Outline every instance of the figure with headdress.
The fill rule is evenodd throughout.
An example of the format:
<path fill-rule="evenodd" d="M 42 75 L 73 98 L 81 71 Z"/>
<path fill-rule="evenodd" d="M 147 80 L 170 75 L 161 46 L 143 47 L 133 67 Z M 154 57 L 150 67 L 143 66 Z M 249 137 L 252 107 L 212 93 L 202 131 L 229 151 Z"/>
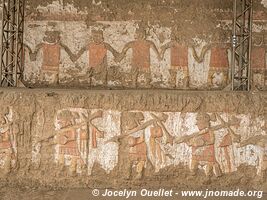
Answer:
<path fill-rule="evenodd" d="M 4 175 L 9 174 L 12 168 L 12 161 L 13 163 L 17 161 L 16 159 L 17 155 L 16 148 L 15 134 L 13 129 L 12 126 L 12 122 L 10 119 L 9 113 L 9 109 L 4 109 L 4 113 L 0 113 L 0 160 L 2 164 L 0 172 L 0 174 Z"/>
<path fill-rule="evenodd" d="M 182 38 L 177 35 L 176 29 L 173 29 L 172 33 L 171 34 L 171 41 L 162 46 L 160 54 L 161 54 L 161 59 L 163 59 L 165 53 L 169 48 L 170 50 L 170 59 L 171 67 L 169 71 L 170 73 L 170 79 L 169 83 L 172 88 L 187 88 L 189 85 L 189 80 L 188 59 L 188 46 L 180 39 Z"/>
<path fill-rule="evenodd" d="M 209 65 L 208 80 L 208 85 L 212 87 L 213 88 L 221 88 L 226 87 L 229 81 L 229 65 L 228 52 L 230 48 L 230 44 L 226 43 L 223 40 L 222 36 L 217 33 L 214 37 L 211 47 L 211 53 Z"/>
<path fill-rule="evenodd" d="M 233 150 L 234 144 L 239 144 L 241 139 L 241 136 L 235 133 L 231 127 L 227 127 L 227 132 L 223 137 L 219 145 L 220 150 L 222 150 L 222 155 L 223 153 L 226 162 L 226 166 L 224 171 L 231 172 L 235 171 L 234 170 L 233 168 L 234 162 L 233 163 L 234 152 Z M 240 120 L 234 117 L 232 117 L 231 121 L 239 121 L 239 125 L 240 124 Z M 222 120 L 223 120 L 218 114 L 217 116 Z"/>
<path fill-rule="evenodd" d="M 78 147 L 77 139 L 78 135 L 77 129 L 67 129 L 64 131 L 65 128 L 67 128 L 71 127 L 75 125 L 75 120 L 74 116 L 72 112 L 67 110 L 62 110 L 57 116 L 57 122 L 61 130 L 62 130 L 55 138 L 57 142 L 58 146 L 58 164 L 61 169 L 65 166 L 66 155 L 67 156 L 69 156 L 71 161 L 70 160 L 70 164 L 69 171 L 72 175 L 76 173 L 76 169 L 77 165 L 78 162 L 82 163 L 82 161 L 80 157 L 80 153 Z M 80 138 L 85 140 L 88 138 Z"/>
<path fill-rule="evenodd" d="M 159 59 L 160 57 L 157 47 L 152 41 L 146 39 L 147 36 L 146 31 L 144 27 L 140 27 L 136 29 L 135 36 L 135 40 L 130 42 L 126 44 L 119 55 L 115 60 L 115 61 L 119 62 L 125 57 L 128 50 L 132 49 L 131 68 L 130 76 L 131 75 L 134 86 L 135 87 L 137 87 L 138 82 L 139 82 L 140 86 L 145 87 L 150 87 L 151 80 L 152 80 L 151 76 L 151 72 L 150 65 L 151 65 L 150 58 L 150 49 L 152 49 L 156 54 Z M 139 77 L 142 77 L 142 81 L 137 81 L 141 78 Z"/>
<path fill-rule="evenodd" d="M 266 66 L 266 42 L 265 37 L 266 39 L 265 33 L 253 33 L 251 53 L 251 72 L 252 84 L 253 88 L 260 90 L 264 88 L 265 84 L 267 71 Z"/>
<path fill-rule="evenodd" d="M 57 159 L 59 168 L 59 173 L 63 170 L 66 165 L 68 165 L 70 175 L 75 175 L 78 171 L 78 166 L 82 169 L 88 168 L 88 159 L 90 148 L 97 149 L 97 138 L 104 138 L 104 132 L 100 131 L 92 122 L 92 120 L 102 117 L 102 111 L 97 111 L 93 113 L 89 113 L 80 115 L 78 111 L 62 110 L 56 115 L 56 123 L 57 129 L 55 135 L 48 137 L 53 139 L 56 144 Z M 48 139 L 42 140 L 44 141 Z"/>
<path fill-rule="evenodd" d="M 121 158 L 120 164 L 121 170 L 129 170 L 129 173 L 127 174 L 127 178 L 132 178 L 141 179 L 143 176 L 144 170 L 149 160 L 151 163 L 154 167 L 156 172 L 165 164 L 165 157 L 169 156 L 164 150 L 161 145 L 173 142 L 173 138 L 167 130 L 164 124 L 168 118 L 168 115 L 165 114 L 157 115 L 150 113 L 152 119 L 146 121 L 143 112 L 123 112 L 122 117 L 122 134 L 114 137 L 106 142 L 115 142 L 119 144 L 121 151 L 125 152 L 128 156 L 125 158 Z M 165 139 L 163 143 L 163 138 Z"/>
<path fill-rule="evenodd" d="M 41 75 L 41 81 L 47 81 L 49 77 L 52 81 L 53 83 L 58 84 L 59 82 L 59 67 L 61 59 L 61 48 L 64 48 L 66 52 L 70 55 L 71 55 L 71 53 L 69 49 L 61 40 L 60 33 L 59 31 L 51 30 L 47 30 L 46 32 L 45 30 L 45 35 L 42 42 L 36 46 L 35 50 L 34 51 L 26 44 L 24 44 L 27 49 L 29 50 L 30 60 L 35 62 L 37 58 L 37 54 L 41 49 L 42 53 Z"/>
<path fill-rule="evenodd" d="M 86 51 L 88 51 L 89 65 L 89 67 L 87 71 L 88 74 L 90 79 L 91 85 L 96 86 L 106 86 L 107 84 L 108 63 L 107 56 L 108 51 L 111 52 L 114 57 L 118 57 L 118 52 L 109 44 L 104 41 L 104 37 L 103 32 L 102 30 L 92 30 L 91 33 L 91 41 L 85 46 L 76 54 L 69 53 L 73 59 L 71 60 L 74 62 L 79 59 L 82 54 Z"/>
<path fill-rule="evenodd" d="M 191 135 L 187 135 L 184 137 L 175 140 L 176 143 L 185 143 L 192 148 L 192 156 L 190 165 L 190 169 L 192 173 L 192 176 L 196 174 L 199 167 L 200 166 L 205 166 L 205 172 L 208 177 L 212 176 L 212 172 L 216 177 L 221 176 L 221 170 L 219 165 L 216 159 L 215 152 L 215 136 L 214 131 L 217 129 L 223 128 L 223 125 L 218 125 L 218 127 L 211 127 L 211 121 L 213 120 L 209 114 L 205 113 L 198 113 L 196 120 L 196 124 L 199 130 L 199 131 Z"/>

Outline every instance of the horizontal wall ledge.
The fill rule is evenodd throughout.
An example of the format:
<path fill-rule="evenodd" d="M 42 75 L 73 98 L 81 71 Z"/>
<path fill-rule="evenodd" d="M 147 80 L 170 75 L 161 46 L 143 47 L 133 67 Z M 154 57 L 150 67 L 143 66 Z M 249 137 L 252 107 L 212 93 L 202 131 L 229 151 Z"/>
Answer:
<path fill-rule="evenodd" d="M 146 111 L 175 112 L 218 112 L 241 113 L 249 113 L 255 115 L 261 115 L 266 114 L 267 100 L 267 92 L 242 92 L 220 91 L 184 91 L 162 90 L 80 90 L 58 89 L 30 89 L 18 88 L 14 89 L 0 88 L 0 100 L 3 105 L 22 106 L 29 104 L 33 107 L 36 102 L 51 103 L 55 108 L 70 107 L 77 107 L 91 109 L 111 109 L 121 111 L 133 110 Z"/>

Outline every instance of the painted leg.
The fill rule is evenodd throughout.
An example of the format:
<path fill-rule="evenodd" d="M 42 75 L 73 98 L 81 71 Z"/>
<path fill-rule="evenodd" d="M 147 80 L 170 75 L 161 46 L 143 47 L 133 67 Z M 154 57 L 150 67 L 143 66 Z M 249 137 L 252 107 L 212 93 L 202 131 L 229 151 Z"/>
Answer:
<path fill-rule="evenodd" d="M 169 72 L 170 73 L 169 84 L 171 88 L 175 88 L 176 87 L 176 83 L 177 71 L 173 69 L 170 69 Z"/>
<path fill-rule="evenodd" d="M 213 170 L 216 177 L 218 177 L 222 176 L 222 172 L 220 168 L 220 164 L 219 166 L 218 162 L 214 162 L 216 163 L 213 163 Z"/>
<path fill-rule="evenodd" d="M 197 174 L 199 162 L 196 160 L 192 159 L 191 162 L 190 167 L 191 175 L 194 176 Z"/>
<path fill-rule="evenodd" d="M 208 162 L 206 166 L 206 168 L 205 173 L 207 177 L 211 177 L 212 175 L 213 167 L 214 163 Z"/>
<path fill-rule="evenodd" d="M 76 174 L 77 172 L 77 162 L 78 158 L 75 156 L 74 155 L 71 159 L 71 164 L 69 168 L 70 175 L 73 176 L 78 175 Z"/>
<path fill-rule="evenodd" d="M 59 154 L 58 167 L 57 165 L 58 170 L 57 175 L 59 175 L 64 171 L 65 163 L 65 159 L 64 154 Z"/>
<path fill-rule="evenodd" d="M 228 147 L 224 147 L 223 150 L 224 148 L 225 159 L 226 159 L 228 171 L 229 173 L 232 172 L 231 161 L 230 155 L 229 154 Z"/>
<path fill-rule="evenodd" d="M 137 174 L 136 179 L 141 179 L 143 176 L 143 172 L 145 164 L 145 161 L 139 161 L 136 166 L 136 170 Z"/>
<path fill-rule="evenodd" d="M 10 173 L 11 169 L 11 150 L 7 150 L 5 153 L 4 165 L 3 174 L 6 175 Z"/>

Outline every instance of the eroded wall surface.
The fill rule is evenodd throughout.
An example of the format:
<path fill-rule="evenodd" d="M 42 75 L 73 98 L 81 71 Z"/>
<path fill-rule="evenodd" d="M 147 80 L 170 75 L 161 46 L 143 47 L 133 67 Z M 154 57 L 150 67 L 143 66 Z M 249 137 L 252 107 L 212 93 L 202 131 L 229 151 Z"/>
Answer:
<path fill-rule="evenodd" d="M 232 20 L 232 1 L 228 0 L 222 1 L 199 1 L 177 0 L 133 1 L 129 2 L 108 0 L 50 1 L 32 1 L 27 1 L 25 31 L 25 80 L 29 86 L 40 86 L 44 85 L 68 87 L 141 88 L 201 89 L 214 89 L 219 90 L 225 88 L 229 83 L 229 78 Z M 266 14 L 265 1 L 257 0 L 254 4 L 254 21 L 253 30 L 254 34 L 252 60 L 253 82 L 254 88 L 265 89 L 266 85 Z"/>
<path fill-rule="evenodd" d="M 197 188 L 206 187 L 213 187 L 224 189 L 233 187 L 263 189 L 266 184 L 266 171 L 267 167 L 266 152 L 266 113 L 267 95 L 263 93 L 237 93 L 223 92 L 217 93 L 154 91 L 147 92 L 135 91 L 74 91 L 50 90 L 45 91 L 31 90 L 0 90 L 0 97 L 1 122 L 0 127 L 1 136 L 0 145 L 0 173 L 5 182 L 48 186 L 53 187 L 122 187 L 136 187 L 146 185 L 153 187 Z"/>
<path fill-rule="evenodd" d="M 212 92 L 181 92 L 174 89 L 222 90 L 229 82 L 230 45 L 232 6 L 232 0 L 210 0 L 200 1 L 178 0 L 172 1 L 148 0 L 144 1 L 102 0 L 49 1 L 29 0 L 26 7 L 25 38 L 25 69 L 24 78 L 27 86 L 36 87 L 50 86 L 72 88 L 134 88 L 151 90 L 88 90 L 18 89 L 0 89 L 0 183 L 7 185 L 34 188 L 40 186 L 51 188 L 73 187 L 108 188 L 139 188 L 143 185 L 153 189 L 161 187 L 183 189 L 211 188 L 221 189 L 240 188 L 266 191 L 267 147 L 266 129 L 267 97 L 266 92 L 236 93 L 222 91 Z M 253 89 L 266 90 L 266 1 L 255 0 L 253 33 L 252 70 Z"/>

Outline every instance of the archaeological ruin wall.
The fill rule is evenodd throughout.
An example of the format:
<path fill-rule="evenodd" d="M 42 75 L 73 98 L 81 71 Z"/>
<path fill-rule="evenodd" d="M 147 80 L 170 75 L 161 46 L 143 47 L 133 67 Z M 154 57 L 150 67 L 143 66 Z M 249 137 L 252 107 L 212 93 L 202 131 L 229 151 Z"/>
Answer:
<path fill-rule="evenodd" d="M 267 149 L 267 101 L 266 42 L 267 2 L 262 0 L 255 1 L 254 12 L 252 59 L 252 92 L 229 92 L 230 76 L 232 16 L 232 1 L 228 0 L 172 0 L 134 0 L 130 1 L 116 0 L 44 0 L 27 0 L 24 41 L 24 57 L 25 67 L 23 84 L 28 88 L 0 89 L 0 176 L 4 183 L 11 184 L 15 183 L 33 186 L 37 185 L 58 188 L 62 187 L 119 188 L 147 186 L 154 188 L 162 187 L 191 188 L 252 188 L 266 191 Z"/>
<path fill-rule="evenodd" d="M 145 88 L 222 90 L 230 83 L 231 38 L 232 26 L 232 1 L 204 1 L 145 1 L 126 3 L 122 1 L 79 1 L 28 1 L 25 29 L 25 81 L 28 86 L 33 87 L 45 85 L 61 87 L 127 88 Z M 253 33 L 254 33 L 252 52 L 252 76 L 254 87 L 261 90 L 266 87 L 266 18 L 265 5 L 258 0 L 255 4 Z"/>

